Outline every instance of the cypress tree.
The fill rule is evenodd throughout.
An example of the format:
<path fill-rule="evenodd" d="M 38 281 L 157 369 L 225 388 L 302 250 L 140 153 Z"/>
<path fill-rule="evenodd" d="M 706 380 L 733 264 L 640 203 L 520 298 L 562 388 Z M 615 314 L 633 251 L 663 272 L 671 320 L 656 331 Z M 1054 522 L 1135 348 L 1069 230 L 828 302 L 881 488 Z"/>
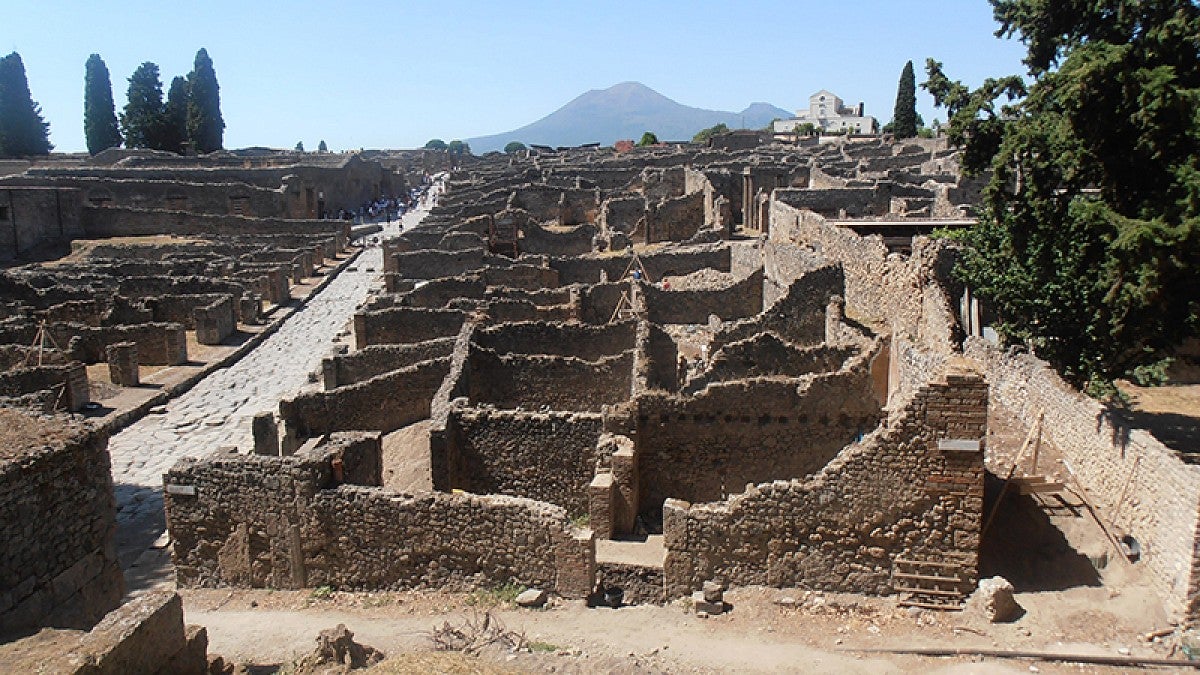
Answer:
<path fill-rule="evenodd" d="M 164 122 L 165 118 L 161 84 L 158 66 L 151 62 L 145 62 L 138 67 L 129 79 L 129 87 L 127 93 L 128 102 L 120 116 L 121 127 L 127 148 L 139 148 L 162 149 Z"/>
<path fill-rule="evenodd" d="M 190 90 L 187 119 L 188 137 L 197 153 L 209 153 L 222 148 L 224 123 L 220 110 L 219 87 L 211 59 L 205 49 L 201 47 L 195 58 L 193 71 L 187 76 Z"/>
<path fill-rule="evenodd" d="M 893 116 L 892 128 L 896 139 L 917 137 L 917 121 L 915 87 L 915 77 L 911 59 L 905 65 L 900 76 Z"/>
<path fill-rule="evenodd" d="M 326 143 L 323 139 L 319 142 L 318 149 L 318 153 L 328 153 L 328 148 Z"/>
<path fill-rule="evenodd" d="M 32 100 L 22 59 L 18 53 L 14 52 L 0 59 L 0 157 L 15 157 L 48 154 L 53 147 L 48 140 L 48 124 L 42 119 L 40 106 Z"/>
<path fill-rule="evenodd" d="M 189 97 L 188 85 L 186 79 L 180 75 L 173 78 L 169 88 L 164 109 L 164 120 L 162 149 L 182 154 L 184 144 L 187 139 L 187 112 Z"/>
<path fill-rule="evenodd" d="M 99 54 L 90 54 L 85 66 L 84 116 L 84 128 L 88 152 L 94 155 L 106 149 L 120 146 L 122 141 L 118 126 L 109 70 Z"/>

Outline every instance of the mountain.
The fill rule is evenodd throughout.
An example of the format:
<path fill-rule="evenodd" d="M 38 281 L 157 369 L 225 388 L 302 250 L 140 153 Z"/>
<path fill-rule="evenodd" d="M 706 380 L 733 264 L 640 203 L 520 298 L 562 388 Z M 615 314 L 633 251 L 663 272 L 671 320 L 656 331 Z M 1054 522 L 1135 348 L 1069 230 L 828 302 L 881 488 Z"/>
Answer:
<path fill-rule="evenodd" d="M 794 114 L 766 103 L 754 103 L 739 113 L 701 109 L 682 105 L 638 82 L 624 82 L 606 89 L 588 91 L 542 119 L 509 132 L 467 139 L 473 153 L 478 154 L 501 149 L 513 139 L 527 145 L 572 146 L 596 142 L 607 146 L 621 139 L 639 140 L 644 132 L 652 130 L 660 140 L 689 140 L 700 130 L 722 123 L 732 128 L 762 129 L 775 118 L 791 118 Z"/>

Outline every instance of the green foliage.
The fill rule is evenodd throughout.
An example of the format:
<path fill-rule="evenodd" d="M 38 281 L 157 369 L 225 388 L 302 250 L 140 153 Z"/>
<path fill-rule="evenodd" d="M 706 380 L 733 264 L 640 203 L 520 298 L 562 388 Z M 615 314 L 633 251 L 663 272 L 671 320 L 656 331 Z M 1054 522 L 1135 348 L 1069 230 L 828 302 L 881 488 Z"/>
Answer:
<path fill-rule="evenodd" d="M 42 119 L 40 106 L 32 100 L 22 59 L 16 51 L 0 59 L 0 157 L 16 157 L 48 154 L 53 147 L 49 141 L 49 125 Z"/>
<path fill-rule="evenodd" d="M 220 109 L 219 86 L 212 61 L 205 48 L 201 48 L 196 55 L 193 69 L 187 78 L 189 93 L 187 109 L 187 123 L 188 139 L 197 153 L 208 153 L 222 149 L 225 125 Z"/>
<path fill-rule="evenodd" d="M 950 114 L 948 140 L 964 147 L 963 166 L 970 173 L 992 170 L 975 228 L 966 237 L 969 246 L 956 272 L 1002 317 L 998 328 L 1008 341 L 1027 344 L 1075 384 L 1101 394 L 1103 383 L 1161 360 L 1163 352 L 1197 331 L 1200 302 L 1195 276 L 1200 269 L 1200 55 L 1194 37 L 1200 34 L 1200 7 L 1186 0 L 1114 1 L 1105 9 L 1085 0 L 991 0 L 1003 35 L 1018 35 L 1027 46 L 1032 85 L 1014 76 L 987 80 L 975 91 L 946 77 L 939 62 L 929 59 L 925 87 Z"/>
<path fill-rule="evenodd" d="M 294 149 L 297 152 L 301 152 L 301 153 L 305 152 L 304 146 L 302 141 L 298 141 Z"/>
<path fill-rule="evenodd" d="M 448 146 L 443 140 L 435 138 L 436 139 L 432 139 L 425 144 L 425 149 L 438 150 L 447 150 Z"/>
<path fill-rule="evenodd" d="M 509 582 L 489 588 L 480 588 L 471 592 L 465 600 L 465 604 L 473 606 L 483 606 L 492 607 L 503 604 L 512 604 L 526 588 L 518 584 Z"/>
<path fill-rule="evenodd" d="M 460 140 L 453 140 L 447 145 L 446 149 L 450 154 L 459 155 L 470 155 L 471 151 L 468 144 Z"/>
<path fill-rule="evenodd" d="M 527 149 L 524 144 L 518 141 L 511 141 L 504 146 L 504 153 L 509 154 L 513 154 Z"/>
<path fill-rule="evenodd" d="M 111 147 L 119 147 L 122 142 L 116 115 L 109 70 L 99 54 L 91 54 L 85 65 L 84 118 L 84 129 L 88 152 L 93 155 Z"/>
<path fill-rule="evenodd" d="M 160 149 L 162 145 L 165 116 L 162 89 L 158 66 L 151 62 L 143 62 L 129 79 L 129 87 L 127 91 L 127 103 L 120 117 L 121 130 L 127 148 L 141 148 Z"/>
<path fill-rule="evenodd" d="M 652 132 L 648 131 L 643 134 L 637 145 L 642 147 L 655 145 L 659 143 L 657 136 Z"/>
<path fill-rule="evenodd" d="M 570 520 L 572 527 L 579 529 L 587 528 L 590 524 L 590 514 L 585 513 L 574 516 Z"/>
<path fill-rule="evenodd" d="M 310 600 L 326 600 L 332 597 L 334 590 L 332 586 L 326 585 L 322 585 L 312 590 L 309 596 Z"/>
<path fill-rule="evenodd" d="M 1130 379 L 1136 384 L 1143 387 L 1160 386 L 1167 384 L 1170 379 L 1167 372 L 1174 359 L 1170 357 L 1166 357 L 1154 362 L 1140 365 L 1133 368 L 1130 374 Z"/>
<path fill-rule="evenodd" d="M 162 140 L 161 149 L 177 153 L 184 153 L 184 143 L 188 140 L 187 131 L 187 114 L 189 95 L 187 80 L 183 77 L 177 76 L 172 79 L 164 108 Z"/>
<path fill-rule="evenodd" d="M 725 133 L 729 131 L 728 126 L 724 123 L 719 123 L 712 127 L 704 129 L 694 135 L 692 142 L 707 144 L 713 136 Z M 656 137 L 654 142 L 657 142 Z"/>
<path fill-rule="evenodd" d="M 814 123 L 808 122 L 802 124 L 798 124 L 793 127 L 793 131 L 798 137 L 815 135 L 820 131 Z"/>
<path fill-rule="evenodd" d="M 320 153 L 328 153 L 328 147 L 325 141 L 321 139 L 318 145 L 317 152 Z"/>
<path fill-rule="evenodd" d="M 527 644 L 527 646 L 533 653 L 550 653 L 562 650 L 562 647 L 555 644 L 541 641 L 532 641 Z"/>
<path fill-rule="evenodd" d="M 897 139 L 910 138 L 918 135 L 918 116 L 916 110 L 915 81 L 912 60 L 906 62 L 901 74 L 898 85 L 891 130 Z"/>

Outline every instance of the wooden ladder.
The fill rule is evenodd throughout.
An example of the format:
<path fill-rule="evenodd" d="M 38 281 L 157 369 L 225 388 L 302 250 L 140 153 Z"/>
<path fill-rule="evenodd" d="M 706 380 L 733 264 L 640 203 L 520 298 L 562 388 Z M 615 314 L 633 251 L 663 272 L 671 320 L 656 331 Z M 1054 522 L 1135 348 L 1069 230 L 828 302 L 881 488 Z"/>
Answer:
<path fill-rule="evenodd" d="M 938 561 L 897 558 L 893 560 L 892 581 L 893 591 L 901 595 L 898 605 L 938 610 L 961 610 L 965 599 L 970 593 L 973 587 L 967 571 L 961 563 L 950 561 Z"/>

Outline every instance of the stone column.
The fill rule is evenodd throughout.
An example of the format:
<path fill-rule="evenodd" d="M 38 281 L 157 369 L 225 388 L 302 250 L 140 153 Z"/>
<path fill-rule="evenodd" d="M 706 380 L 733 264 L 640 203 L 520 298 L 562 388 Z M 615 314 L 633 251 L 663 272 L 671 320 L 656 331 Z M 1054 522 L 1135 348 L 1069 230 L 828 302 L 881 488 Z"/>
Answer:
<path fill-rule="evenodd" d="M 123 386 L 131 387 L 139 385 L 138 355 L 136 342 L 124 342 L 107 345 L 106 354 L 111 382 Z"/>

